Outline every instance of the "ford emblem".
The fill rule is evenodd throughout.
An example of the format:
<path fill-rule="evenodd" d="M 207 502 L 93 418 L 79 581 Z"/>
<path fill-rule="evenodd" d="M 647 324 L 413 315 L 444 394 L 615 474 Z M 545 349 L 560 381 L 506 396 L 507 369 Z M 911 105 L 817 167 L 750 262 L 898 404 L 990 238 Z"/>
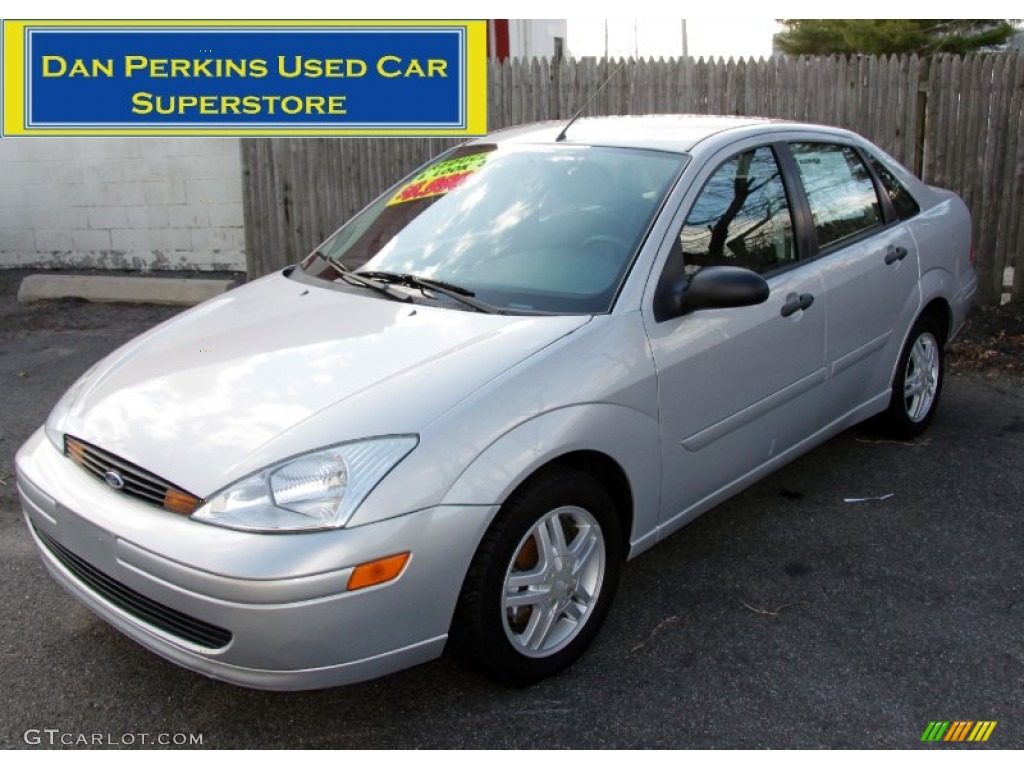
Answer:
<path fill-rule="evenodd" d="M 116 490 L 120 490 L 124 488 L 125 483 L 123 477 L 117 472 L 113 470 L 109 470 L 103 473 L 103 478 L 110 487 Z"/>

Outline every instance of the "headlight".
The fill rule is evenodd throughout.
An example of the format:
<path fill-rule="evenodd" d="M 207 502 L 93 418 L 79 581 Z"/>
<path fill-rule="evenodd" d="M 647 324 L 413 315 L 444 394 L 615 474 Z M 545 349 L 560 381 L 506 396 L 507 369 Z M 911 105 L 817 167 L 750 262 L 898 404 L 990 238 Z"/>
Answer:
<path fill-rule="evenodd" d="M 88 382 L 92 374 L 100 363 L 96 363 L 80 376 L 62 396 L 51 411 L 44 425 L 44 431 L 51 442 L 59 452 L 64 453 L 64 429 L 66 418 L 80 393 Z"/>
<path fill-rule="evenodd" d="M 330 447 L 294 458 L 242 479 L 218 493 L 191 516 L 196 520 L 235 529 L 266 532 L 326 529 L 343 527 L 364 499 L 388 472 L 417 445 L 417 437 L 403 436 L 367 440 Z"/>

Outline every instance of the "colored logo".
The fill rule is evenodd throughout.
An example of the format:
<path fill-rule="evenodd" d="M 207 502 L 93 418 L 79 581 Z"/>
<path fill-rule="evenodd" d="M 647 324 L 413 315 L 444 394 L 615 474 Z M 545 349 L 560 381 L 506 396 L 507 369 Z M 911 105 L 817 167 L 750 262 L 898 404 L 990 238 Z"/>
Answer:
<path fill-rule="evenodd" d="M 930 721 L 923 733 L 920 740 L 924 742 L 964 742 L 984 742 L 988 740 L 997 724 L 997 721 Z"/>
<path fill-rule="evenodd" d="M 120 490 L 124 488 L 125 484 L 123 477 L 117 472 L 113 470 L 109 470 L 103 473 L 103 478 L 110 487 L 116 490 Z"/>

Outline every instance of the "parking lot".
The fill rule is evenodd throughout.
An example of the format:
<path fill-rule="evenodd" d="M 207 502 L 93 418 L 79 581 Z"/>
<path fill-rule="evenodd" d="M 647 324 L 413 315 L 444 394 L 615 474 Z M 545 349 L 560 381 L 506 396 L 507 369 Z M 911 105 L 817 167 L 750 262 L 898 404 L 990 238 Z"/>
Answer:
<path fill-rule="evenodd" d="M 62 391 L 97 359 L 177 309 L 62 301 L 24 307 L 14 301 L 22 271 L 0 272 L 0 553 L 0 680 L 0 746 L 24 748 L 26 731 L 57 730 L 71 747 L 98 733 L 103 744 L 151 745 L 158 734 L 201 734 L 202 746 L 218 748 L 546 748 L 671 747 L 675 748 L 802 747 L 967 749 L 1024 747 L 1024 594 L 1020 578 L 1024 544 L 1024 377 L 975 371 L 949 376 L 938 416 L 926 436 L 913 444 L 882 440 L 865 427 L 848 431 L 731 500 L 627 566 L 610 618 L 590 651 L 569 672 L 523 691 L 500 688 L 447 658 L 376 681 L 334 690 L 284 694 L 239 689 L 175 667 L 133 644 L 66 595 L 45 573 L 21 518 L 13 474 L 14 451 L 42 422 Z M 986 744 L 921 744 L 922 731 L 935 720 L 991 720 L 999 723 Z"/>

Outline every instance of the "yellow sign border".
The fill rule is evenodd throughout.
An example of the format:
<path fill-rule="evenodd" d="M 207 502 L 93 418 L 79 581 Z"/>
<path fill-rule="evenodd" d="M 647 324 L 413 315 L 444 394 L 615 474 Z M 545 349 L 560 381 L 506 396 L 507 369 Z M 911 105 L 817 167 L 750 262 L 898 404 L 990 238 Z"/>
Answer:
<path fill-rule="evenodd" d="M 3 136 L 109 136 L 158 137 L 181 136 L 257 137 L 287 136 L 298 137 L 443 137 L 466 137 L 484 135 L 487 131 L 487 30 L 485 20 L 291 20 L 3 20 L 3 71 Z M 452 129 L 397 128 L 393 129 L 349 129 L 337 127 L 319 129 L 257 128 L 118 128 L 114 129 L 92 128 L 57 129 L 25 127 L 25 67 L 24 32 L 26 27 L 126 27 L 131 26 L 160 28 L 171 27 L 236 27 L 240 28 L 307 27 L 311 25 L 330 27 L 464 27 L 466 31 L 465 85 L 466 121 L 464 128 Z"/>

